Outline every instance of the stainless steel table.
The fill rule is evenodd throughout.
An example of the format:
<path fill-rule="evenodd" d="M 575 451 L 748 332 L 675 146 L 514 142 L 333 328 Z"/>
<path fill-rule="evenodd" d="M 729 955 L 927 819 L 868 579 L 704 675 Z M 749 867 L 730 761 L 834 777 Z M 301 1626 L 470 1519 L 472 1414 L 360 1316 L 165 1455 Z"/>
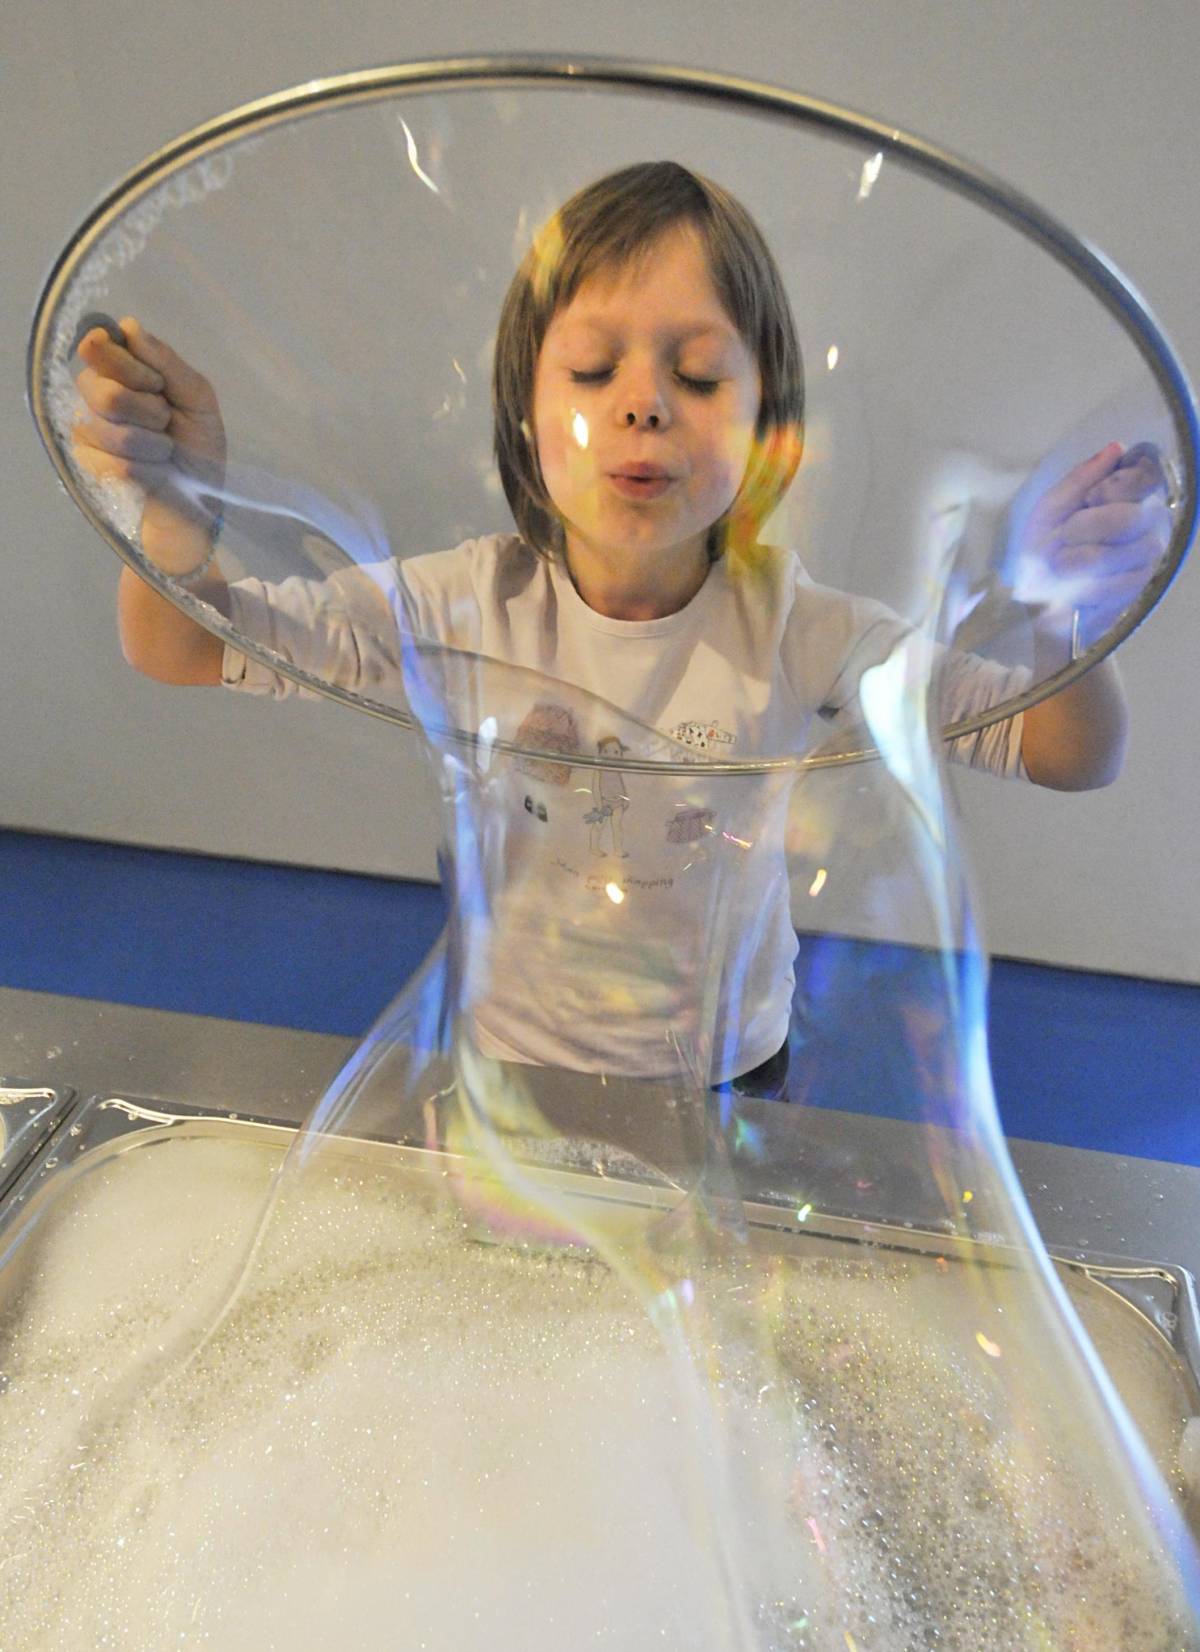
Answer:
<path fill-rule="evenodd" d="M 124 1093 L 302 1121 L 354 1047 L 355 1040 L 266 1026 L 0 988 L 0 1078 L 71 1088 L 81 1094 Z M 1046 1244 L 1053 1250 L 1177 1264 L 1200 1277 L 1200 1169 L 1010 1138 L 1011 1155 Z M 856 1116 L 854 1129 L 882 1134 L 911 1127 Z"/>

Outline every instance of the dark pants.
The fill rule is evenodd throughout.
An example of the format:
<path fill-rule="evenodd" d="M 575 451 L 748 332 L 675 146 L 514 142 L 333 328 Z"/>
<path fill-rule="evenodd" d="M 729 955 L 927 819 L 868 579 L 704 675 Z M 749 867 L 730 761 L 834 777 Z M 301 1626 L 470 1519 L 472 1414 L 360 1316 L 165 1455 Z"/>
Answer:
<path fill-rule="evenodd" d="M 786 1040 L 777 1051 L 752 1070 L 736 1076 L 724 1084 L 715 1087 L 718 1091 L 731 1090 L 742 1096 L 761 1099 L 780 1099 L 784 1093 L 789 1064 L 788 1044 Z"/>

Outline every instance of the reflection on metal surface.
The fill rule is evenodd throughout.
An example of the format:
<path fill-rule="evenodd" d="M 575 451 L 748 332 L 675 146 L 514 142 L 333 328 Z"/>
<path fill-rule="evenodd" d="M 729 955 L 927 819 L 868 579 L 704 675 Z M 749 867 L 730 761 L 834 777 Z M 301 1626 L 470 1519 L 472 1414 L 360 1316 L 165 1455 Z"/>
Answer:
<path fill-rule="evenodd" d="M 63 1121 L 74 1099 L 74 1090 L 0 1080 L 0 1200 L 4 1196 L 25 1167 Z"/>
<path fill-rule="evenodd" d="M 421 167 L 415 138 L 406 121 L 402 117 L 399 121 L 404 133 L 409 161 L 413 171 L 423 184 L 434 194 L 440 194 L 439 187 Z"/>
<path fill-rule="evenodd" d="M 857 198 L 860 202 L 868 199 L 881 172 L 884 158 L 881 150 L 863 164 Z"/>

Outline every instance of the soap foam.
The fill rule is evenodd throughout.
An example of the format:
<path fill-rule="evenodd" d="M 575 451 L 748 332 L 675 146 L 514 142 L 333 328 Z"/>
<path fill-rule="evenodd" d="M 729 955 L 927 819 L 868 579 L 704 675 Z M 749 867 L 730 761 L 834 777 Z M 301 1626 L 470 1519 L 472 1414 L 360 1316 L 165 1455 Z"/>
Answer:
<path fill-rule="evenodd" d="M 472 1240 L 452 1206 L 404 1195 L 388 1176 L 331 1164 L 288 1183 L 237 1303 L 192 1361 L 96 1430 L 97 1403 L 170 1332 L 181 1296 L 197 1293 L 196 1319 L 235 1268 L 262 1204 L 274 1157 L 239 1142 L 174 1139 L 112 1159 L 78 1182 L 35 1236 L 19 1312 L 6 1330 L 1 1434 L 5 1565 L 0 1568 L 0 1645 L 36 1652 L 202 1646 L 228 1652 L 303 1652 L 332 1644 L 452 1652 L 573 1647 L 898 1652 L 928 1647 L 1176 1652 L 1187 1643 L 1149 1578 L 1129 1563 L 1122 1537 L 1064 1463 L 1025 1464 L 1010 1448 L 985 1380 L 930 1335 L 914 1335 L 914 1281 L 832 1262 L 790 1269 L 772 1310 L 794 1422 L 781 1436 L 778 1415 L 734 1360 L 714 1398 L 735 1465 L 726 1515 L 750 1601 L 751 1641 L 729 1609 L 721 1554 L 697 1490 L 698 1438 L 651 1323 L 612 1272 L 583 1253 L 538 1254 Z"/>

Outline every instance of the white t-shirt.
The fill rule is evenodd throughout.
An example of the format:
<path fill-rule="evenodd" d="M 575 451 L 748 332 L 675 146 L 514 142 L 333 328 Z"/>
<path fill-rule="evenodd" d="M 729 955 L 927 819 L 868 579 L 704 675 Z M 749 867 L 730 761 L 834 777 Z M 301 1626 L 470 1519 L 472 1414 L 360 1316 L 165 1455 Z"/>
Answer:
<path fill-rule="evenodd" d="M 470 851 L 485 863 L 487 920 L 469 902 L 471 972 L 466 989 L 481 1049 L 489 1056 L 581 1070 L 662 1076 L 676 1069 L 702 1018 L 705 988 L 717 992 L 711 1074 L 715 1081 L 749 1070 L 772 1055 L 787 1036 L 795 950 L 782 845 L 789 789 L 786 779 L 706 777 L 705 760 L 803 753 L 854 712 L 862 672 L 885 659 L 909 628 L 883 605 L 813 585 L 792 553 L 765 547 L 752 566 L 717 560 L 694 599 L 677 613 L 644 622 L 611 619 L 586 606 L 561 562 L 535 556 L 515 534 L 470 540 L 454 550 L 341 573 L 321 582 L 292 578 L 274 587 L 250 578 L 230 586 L 232 624 L 293 664 L 355 692 L 396 691 L 402 679 L 418 711 L 449 697 L 445 721 L 564 756 L 560 762 L 497 758 L 481 779 L 476 755 L 469 786 L 489 791 L 492 823 Z M 958 720 L 1026 687 L 1029 675 L 949 651 L 941 657 L 938 690 L 943 720 Z M 951 757 L 1002 774 L 1021 774 L 1019 716 L 953 744 Z M 228 686 L 281 697 L 298 691 L 289 679 L 229 649 L 223 675 Z M 696 752 L 695 770 L 667 776 L 623 772 L 620 757 L 684 757 Z M 447 645 L 459 655 L 404 653 L 401 636 Z M 570 765 L 571 752 L 604 756 L 612 767 Z"/>

